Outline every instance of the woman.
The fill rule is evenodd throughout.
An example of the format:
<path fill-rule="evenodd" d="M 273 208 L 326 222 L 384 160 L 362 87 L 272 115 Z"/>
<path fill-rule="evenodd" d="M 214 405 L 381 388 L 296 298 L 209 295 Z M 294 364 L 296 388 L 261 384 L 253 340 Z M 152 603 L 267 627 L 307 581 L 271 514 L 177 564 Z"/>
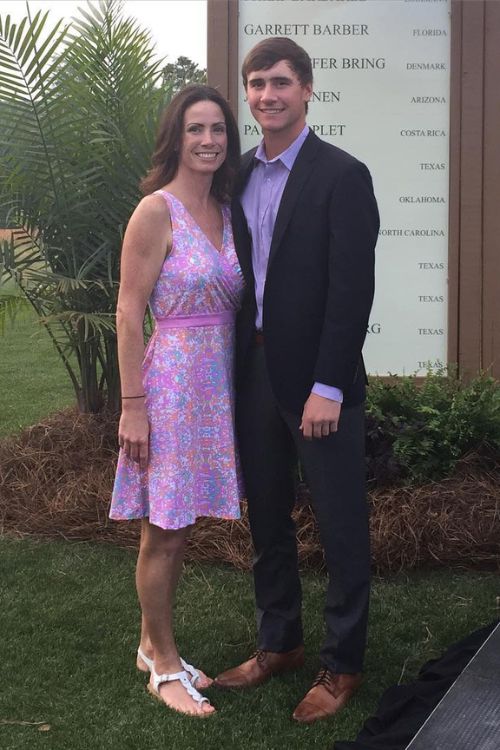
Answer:
<path fill-rule="evenodd" d="M 141 186 L 145 194 L 128 223 L 122 250 L 120 289 L 117 308 L 118 349 L 122 395 L 122 412 L 119 427 L 120 452 L 110 514 L 113 519 L 143 518 L 136 579 L 142 614 L 141 640 L 137 660 L 138 669 L 151 672 L 148 689 L 169 707 L 181 713 L 205 718 L 215 710 L 197 690 L 210 686 L 212 680 L 179 658 L 172 629 L 172 606 L 189 529 L 199 515 L 238 519 L 240 495 L 234 443 L 232 380 L 234 316 L 241 299 L 243 281 L 234 248 L 227 200 L 238 168 L 240 151 L 237 125 L 226 101 L 215 89 L 193 84 L 179 93 L 168 106 L 159 130 L 151 169 Z M 148 302 L 155 319 L 155 331 L 144 353 L 143 320 Z"/>

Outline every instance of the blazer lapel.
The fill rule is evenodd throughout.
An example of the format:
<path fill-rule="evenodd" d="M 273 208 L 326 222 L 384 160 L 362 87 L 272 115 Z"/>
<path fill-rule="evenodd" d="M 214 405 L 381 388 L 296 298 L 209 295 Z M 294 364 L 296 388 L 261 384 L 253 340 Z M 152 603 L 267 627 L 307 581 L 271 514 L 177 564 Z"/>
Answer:
<path fill-rule="evenodd" d="M 297 156 L 285 186 L 276 219 L 269 256 L 268 265 L 273 261 L 287 226 L 293 214 L 298 199 L 314 166 L 317 151 L 321 143 L 320 139 L 311 131 L 307 137 Z"/>
<path fill-rule="evenodd" d="M 249 178 L 254 166 L 254 156 L 258 148 L 254 148 L 242 155 L 241 165 L 236 180 L 234 192 L 235 197 L 239 198 Z"/>
<path fill-rule="evenodd" d="M 257 148 L 254 148 L 242 157 L 242 164 L 236 182 L 234 194 L 232 201 L 232 217 L 234 238 L 236 251 L 242 272 L 247 285 L 253 289 L 254 282 L 254 278 L 252 265 L 251 244 L 246 220 L 240 200 L 240 196 L 250 176 L 253 166 L 253 158 Z"/>

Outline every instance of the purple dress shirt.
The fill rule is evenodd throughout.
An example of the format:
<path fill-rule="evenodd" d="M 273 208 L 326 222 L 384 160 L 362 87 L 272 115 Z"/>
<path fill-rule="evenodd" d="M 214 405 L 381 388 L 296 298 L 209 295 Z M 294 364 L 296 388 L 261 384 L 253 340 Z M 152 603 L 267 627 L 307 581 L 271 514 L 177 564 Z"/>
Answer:
<path fill-rule="evenodd" d="M 255 154 L 256 163 L 242 194 L 241 200 L 252 242 L 252 260 L 255 282 L 255 293 L 257 306 L 256 329 L 262 329 L 262 307 L 267 267 L 276 217 L 286 183 L 296 158 L 309 132 L 307 124 L 299 135 L 286 150 L 271 160 L 267 160 L 263 140 L 259 145 Z M 335 387 L 320 383 L 315 383 L 312 389 L 313 393 L 341 403 L 343 399 L 342 391 Z"/>

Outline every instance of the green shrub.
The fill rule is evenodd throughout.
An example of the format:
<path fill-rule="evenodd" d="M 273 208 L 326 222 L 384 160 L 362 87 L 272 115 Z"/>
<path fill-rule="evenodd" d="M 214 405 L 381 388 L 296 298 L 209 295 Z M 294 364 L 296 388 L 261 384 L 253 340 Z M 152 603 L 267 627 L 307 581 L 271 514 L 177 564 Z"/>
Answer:
<path fill-rule="evenodd" d="M 419 482 L 441 478 L 451 473 L 459 459 L 472 452 L 482 457 L 498 456 L 500 449 L 500 382 L 485 374 L 466 383 L 449 371 L 428 372 L 424 380 L 413 377 L 402 377 L 390 382 L 374 379 L 370 383 L 367 402 L 367 449 L 369 478 L 379 483 L 398 482 Z"/>

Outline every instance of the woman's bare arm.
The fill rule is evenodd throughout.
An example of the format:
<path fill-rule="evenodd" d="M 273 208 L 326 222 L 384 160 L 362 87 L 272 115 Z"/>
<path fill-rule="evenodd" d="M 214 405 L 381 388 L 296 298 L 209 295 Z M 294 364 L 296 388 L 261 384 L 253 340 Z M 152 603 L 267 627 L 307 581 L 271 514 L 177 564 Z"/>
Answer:
<path fill-rule="evenodd" d="M 130 219 L 124 238 L 121 260 L 120 287 L 117 306 L 117 324 L 118 352 L 122 397 L 140 396 L 144 393 L 141 368 L 144 352 L 143 324 L 146 306 L 166 256 L 170 250 L 172 242 L 170 216 L 165 200 L 160 196 L 150 195 L 141 201 Z M 118 438 L 120 446 L 130 458 L 140 463 L 141 468 L 146 468 L 148 457 L 149 426 L 144 398 L 123 398 Z"/>

